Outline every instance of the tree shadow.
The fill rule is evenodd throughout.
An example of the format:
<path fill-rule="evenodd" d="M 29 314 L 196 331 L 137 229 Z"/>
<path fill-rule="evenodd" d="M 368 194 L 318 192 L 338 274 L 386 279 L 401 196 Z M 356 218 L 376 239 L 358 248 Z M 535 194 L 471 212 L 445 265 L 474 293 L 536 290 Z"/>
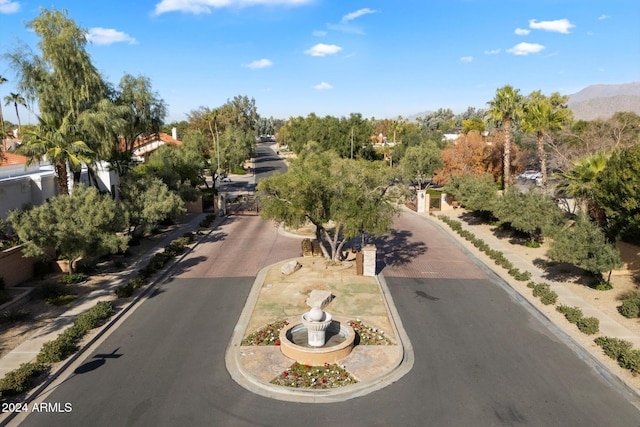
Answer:
<path fill-rule="evenodd" d="M 583 269 L 568 263 L 561 263 L 540 258 L 536 258 L 533 262 L 534 265 L 544 271 L 542 278 L 550 281 L 567 282 L 575 283 L 581 285 L 590 287 L 594 283 L 595 277 L 590 273 Z"/>
<path fill-rule="evenodd" d="M 175 264 L 171 270 L 171 276 L 177 276 L 190 271 L 190 269 L 199 264 L 206 261 L 209 258 L 205 256 L 199 256 L 187 258 Z"/>
<path fill-rule="evenodd" d="M 376 273 L 380 272 L 387 266 L 392 266 L 396 267 L 410 263 L 414 258 L 427 252 L 428 248 L 424 242 L 413 242 L 408 239 L 414 234 L 407 230 L 392 230 L 390 234 L 375 239 L 375 244 L 377 248 L 377 263 L 378 267 Z"/>

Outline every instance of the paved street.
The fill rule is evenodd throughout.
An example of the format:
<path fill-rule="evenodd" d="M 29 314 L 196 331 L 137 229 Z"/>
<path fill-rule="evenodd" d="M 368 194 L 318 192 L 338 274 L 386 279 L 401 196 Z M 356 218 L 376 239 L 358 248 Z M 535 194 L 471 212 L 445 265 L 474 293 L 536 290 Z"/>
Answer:
<path fill-rule="evenodd" d="M 73 412 L 60 414 L 30 414 L 23 426 L 178 426 L 299 426 L 303 425 L 364 426 L 640 426 L 640 412 L 606 381 L 539 318 L 501 285 L 494 275 L 477 265 L 447 234 L 425 219 L 406 213 L 396 220 L 393 234 L 378 241 L 380 266 L 413 347 L 415 362 L 412 371 L 390 386 L 366 396 L 340 403 L 326 404 L 306 404 L 277 401 L 255 395 L 237 385 L 225 370 L 224 353 L 257 272 L 265 265 L 301 254 L 299 240 L 281 235 L 272 224 L 254 216 L 231 216 L 176 267 L 170 280 L 158 286 L 156 291 L 98 346 L 87 353 L 81 365 L 49 395 L 47 402 L 72 403 Z"/>

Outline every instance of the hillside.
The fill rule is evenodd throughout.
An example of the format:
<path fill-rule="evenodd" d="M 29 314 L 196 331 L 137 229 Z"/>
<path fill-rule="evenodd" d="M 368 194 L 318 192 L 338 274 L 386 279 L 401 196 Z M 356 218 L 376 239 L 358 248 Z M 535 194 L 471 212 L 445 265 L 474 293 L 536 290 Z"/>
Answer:
<path fill-rule="evenodd" d="M 630 111 L 640 115 L 640 82 L 633 82 L 633 83 L 610 85 L 599 84 L 590 86 L 576 93 L 569 96 L 569 108 L 573 111 L 575 120 L 583 120 L 606 119 L 612 116 L 615 112 L 622 111 Z"/>

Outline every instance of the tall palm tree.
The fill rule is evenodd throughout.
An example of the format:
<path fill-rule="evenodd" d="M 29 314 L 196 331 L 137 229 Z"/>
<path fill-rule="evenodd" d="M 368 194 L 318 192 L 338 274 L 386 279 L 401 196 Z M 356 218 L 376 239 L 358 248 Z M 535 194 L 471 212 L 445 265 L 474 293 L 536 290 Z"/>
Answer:
<path fill-rule="evenodd" d="M 0 120 L 2 131 L 1 142 L 4 143 L 6 134 L 5 131 L 3 114 L 2 113 L 2 109 L 0 105 Z M 7 82 L 8 80 L 2 76 L 0 76 L 0 85 L 1 85 Z M 5 147 L 3 143 L 3 150 L 6 151 L 6 145 Z"/>
<path fill-rule="evenodd" d="M 5 106 L 9 106 L 9 105 L 13 104 L 16 112 L 18 123 L 18 135 L 20 136 L 22 135 L 21 128 L 21 122 L 18 109 L 19 104 L 27 108 L 26 101 L 19 93 L 15 93 L 11 92 L 10 95 L 4 97 L 5 102 Z"/>
<path fill-rule="evenodd" d="M 519 90 L 509 85 L 505 85 L 504 87 L 497 89 L 495 98 L 487 103 L 489 106 L 487 113 L 492 121 L 501 126 L 505 136 L 504 150 L 503 155 L 503 188 L 506 189 L 510 183 L 510 175 L 511 161 L 510 157 L 511 143 L 511 127 L 514 122 L 517 123 L 521 118 L 523 114 L 523 109 L 524 99 Z"/>
<path fill-rule="evenodd" d="M 92 162 L 93 151 L 82 141 L 76 140 L 72 137 L 75 133 L 71 127 L 67 116 L 60 123 L 54 119 L 48 120 L 38 116 L 39 124 L 35 130 L 26 132 L 23 142 L 17 152 L 28 157 L 27 166 L 34 162 L 40 163 L 46 159 L 53 164 L 57 180 L 59 194 L 69 195 L 68 178 L 68 169 L 73 172 L 81 169 L 83 163 L 88 164 Z"/>
<path fill-rule="evenodd" d="M 537 150 L 540 163 L 541 179 L 541 186 L 544 192 L 546 188 L 547 178 L 546 156 L 544 148 L 544 139 L 547 132 L 561 129 L 563 125 L 571 119 L 571 113 L 566 104 L 568 97 L 564 97 L 557 93 L 552 94 L 551 97 L 545 97 L 539 90 L 529 95 L 524 111 L 524 115 L 522 125 L 523 130 L 536 134 L 537 142 Z"/>

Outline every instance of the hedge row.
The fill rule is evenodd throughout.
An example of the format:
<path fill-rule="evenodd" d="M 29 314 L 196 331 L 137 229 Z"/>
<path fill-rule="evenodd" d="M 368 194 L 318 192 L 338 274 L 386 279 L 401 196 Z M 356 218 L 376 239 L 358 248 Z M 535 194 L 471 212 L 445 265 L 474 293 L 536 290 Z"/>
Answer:
<path fill-rule="evenodd" d="M 78 316 L 71 327 L 67 329 L 54 340 L 45 343 L 37 356 L 36 361 L 22 364 L 16 369 L 7 373 L 0 381 L 0 396 L 19 394 L 28 390 L 32 387 L 33 380 L 50 369 L 51 364 L 64 360 L 79 349 L 78 343 L 88 332 L 104 323 L 115 311 L 111 301 L 100 301 L 95 306 Z"/>
<path fill-rule="evenodd" d="M 540 299 L 543 304 L 547 305 L 556 304 L 558 296 L 556 292 L 552 291 L 549 284 L 545 283 L 536 283 L 532 281 L 527 284 L 527 287 L 533 289 L 533 296 Z"/>
<path fill-rule="evenodd" d="M 455 220 L 443 215 L 437 217 L 449 225 L 451 229 L 455 231 L 481 251 L 487 254 L 496 264 L 501 266 L 507 270 L 510 275 L 519 281 L 528 281 L 531 277 L 531 273 L 527 271 L 522 271 L 516 267 L 505 257 L 503 253 L 497 250 L 491 249 L 489 245 L 469 231 L 462 228 L 462 225 L 460 221 Z"/>
<path fill-rule="evenodd" d="M 635 374 L 640 373 L 640 350 L 632 348 L 632 343 L 628 341 L 616 338 L 608 337 L 605 336 L 596 338 L 594 342 L 601 347 L 606 355 L 617 361 L 622 368 L 628 369 Z"/>
<path fill-rule="evenodd" d="M 130 297 L 136 289 L 147 284 L 150 277 L 165 266 L 172 259 L 185 252 L 187 246 L 192 243 L 195 239 L 194 233 L 190 232 L 183 235 L 183 236 L 172 241 L 165 247 L 164 251 L 154 254 L 148 264 L 138 272 L 138 276 L 132 279 L 127 283 L 116 288 L 115 295 L 119 298 L 123 298 Z"/>
<path fill-rule="evenodd" d="M 569 322 L 576 325 L 580 331 L 588 335 L 592 335 L 599 332 L 599 319 L 592 317 L 584 317 L 581 309 L 577 307 L 572 307 L 561 304 L 555 308 L 558 312 L 562 313 Z"/>

